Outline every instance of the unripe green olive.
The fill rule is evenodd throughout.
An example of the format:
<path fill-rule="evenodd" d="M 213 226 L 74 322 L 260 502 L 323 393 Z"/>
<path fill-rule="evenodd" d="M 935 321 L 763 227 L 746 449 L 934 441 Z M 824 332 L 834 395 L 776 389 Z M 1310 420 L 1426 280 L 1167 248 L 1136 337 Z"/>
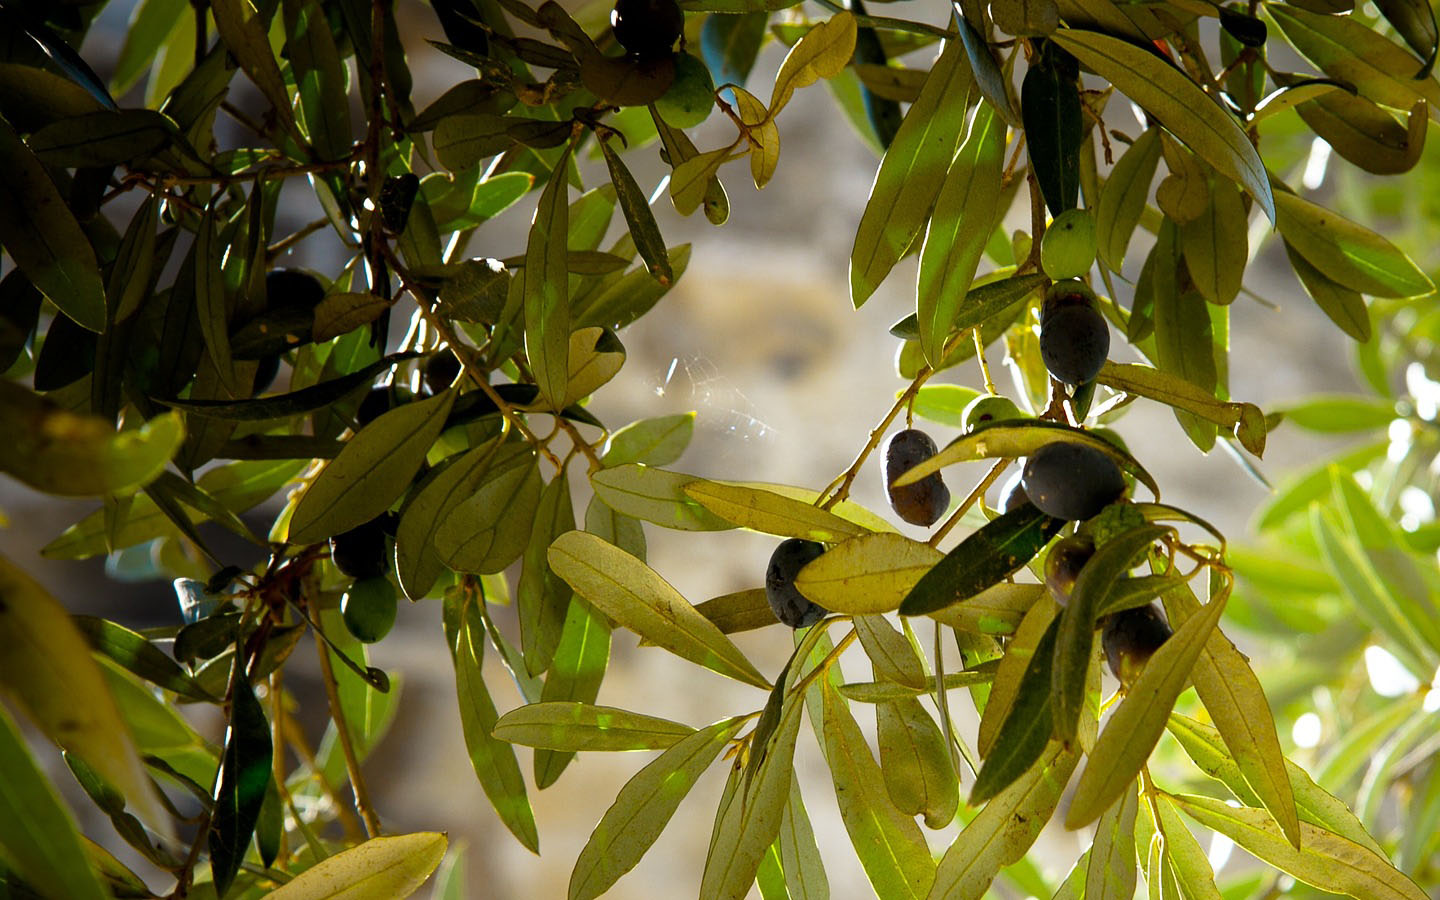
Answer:
<path fill-rule="evenodd" d="M 1041 243 L 1041 265 L 1046 275 L 1053 279 L 1077 278 L 1087 272 L 1094 263 L 1097 248 L 1094 223 L 1090 213 L 1084 209 L 1074 208 L 1060 213 L 1045 231 Z"/>
<path fill-rule="evenodd" d="M 666 123 L 677 128 L 691 128 L 704 122 L 714 107 L 714 84 L 710 71 L 703 61 L 688 53 L 681 53 L 676 55 L 676 66 L 674 80 L 664 94 L 654 102 L 655 110 Z"/>
<path fill-rule="evenodd" d="M 397 591 L 386 576 L 374 576 L 356 580 L 342 597 L 341 606 L 342 617 L 347 628 L 356 639 L 364 643 L 375 643 L 382 639 L 394 626 L 397 610 Z"/>
<path fill-rule="evenodd" d="M 1023 418 L 1022 414 L 1015 403 L 1006 396 L 983 394 L 973 399 L 962 411 L 962 430 L 968 433 L 978 426 L 990 422 Z"/>

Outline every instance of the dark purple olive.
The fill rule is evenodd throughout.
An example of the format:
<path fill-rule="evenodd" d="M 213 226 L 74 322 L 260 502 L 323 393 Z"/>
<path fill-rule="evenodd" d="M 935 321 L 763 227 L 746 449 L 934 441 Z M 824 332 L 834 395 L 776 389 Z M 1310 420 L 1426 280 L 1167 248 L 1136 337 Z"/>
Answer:
<path fill-rule="evenodd" d="M 826 552 L 823 544 L 791 537 L 778 545 L 771 555 L 766 574 L 766 595 L 770 606 L 779 621 L 793 628 L 807 627 L 819 621 L 828 611 L 803 596 L 794 585 L 795 579 L 803 567 Z"/>
<path fill-rule="evenodd" d="M 893 482 L 908 470 L 934 456 L 938 450 L 935 442 L 924 432 L 917 429 L 905 429 L 893 435 L 886 447 L 884 469 L 885 483 L 891 506 L 902 519 L 910 524 L 927 527 L 932 525 L 942 517 L 949 505 L 950 495 L 938 471 L 911 484 L 896 487 Z"/>
<path fill-rule="evenodd" d="M 1152 604 L 1118 612 L 1106 618 L 1101 641 L 1111 671 L 1121 683 L 1128 686 L 1134 682 L 1152 655 L 1173 633 L 1160 611 Z"/>
<path fill-rule="evenodd" d="M 459 360 L 447 348 L 436 352 L 426 359 L 423 371 L 424 382 L 432 393 L 438 393 L 450 387 L 460 372 L 461 366 Z"/>
<path fill-rule="evenodd" d="M 1031 503 L 1051 517 L 1068 520 L 1083 520 L 1091 518 L 1122 495 L 1125 489 L 1125 481 L 1117 465 L 1105 453 L 1086 445 L 1068 441 L 1056 441 L 1041 447 L 1028 458 L 1023 471 L 1022 485 Z"/>
<path fill-rule="evenodd" d="M 389 567 L 384 519 L 383 515 L 330 538 L 331 558 L 336 567 L 343 573 L 355 578 L 368 578 L 384 574 Z"/>
<path fill-rule="evenodd" d="M 266 288 L 268 309 L 293 308 L 307 310 L 313 309 L 325 296 L 325 289 L 316 277 L 304 271 L 280 268 L 272 270 L 266 274 Z"/>
<path fill-rule="evenodd" d="M 270 354 L 260 358 L 252 384 L 252 396 L 257 396 L 269 390 L 278 374 L 281 361 L 281 354 Z"/>
<path fill-rule="evenodd" d="M 675 0 L 618 0 L 611 12 L 610 21 L 617 41 L 631 54 L 645 59 L 670 54 L 684 29 L 683 13 Z"/>
<path fill-rule="evenodd" d="M 1110 339 L 1108 325 L 1091 298 L 1077 291 L 1073 293 L 1057 292 L 1047 299 L 1042 310 L 1040 341 L 1041 356 L 1048 371 L 1056 380 L 1072 385 L 1081 385 L 1092 381 L 1103 366 L 1108 355 Z"/>
<path fill-rule="evenodd" d="M 1081 570 L 1095 552 L 1094 542 L 1089 536 L 1075 535 L 1058 540 L 1047 555 L 1045 567 L 1045 582 L 1052 596 L 1059 605 L 1066 606 Z"/>

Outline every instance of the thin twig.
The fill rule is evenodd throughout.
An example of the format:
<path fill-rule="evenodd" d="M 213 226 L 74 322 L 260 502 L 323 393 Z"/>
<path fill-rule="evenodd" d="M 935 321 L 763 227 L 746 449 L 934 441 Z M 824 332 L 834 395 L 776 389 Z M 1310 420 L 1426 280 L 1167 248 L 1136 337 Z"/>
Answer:
<path fill-rule="evenodd" d="M 930 546 L 937 547 L 941 541 L 958 523 L 966 513 L 1013 461 L 1009 458 L 1000 458 L 987 474 L 975 487 L 950 516 L 931 537 L 928 542 Z"/>
<path fill-rule="evenodd" d="M 367 787 L 362 775 L 351 735 L 341 703 L 332 665 L 329 658 L 329 649 L 317 630 L 312 629 L 322 671 L 322 679 L 325 689 L 332 719 L 335 724 L 343 753 L 356 807 L 365 825 L 368 838 L 381 835 L 381 826 L 370 800 Z"/>

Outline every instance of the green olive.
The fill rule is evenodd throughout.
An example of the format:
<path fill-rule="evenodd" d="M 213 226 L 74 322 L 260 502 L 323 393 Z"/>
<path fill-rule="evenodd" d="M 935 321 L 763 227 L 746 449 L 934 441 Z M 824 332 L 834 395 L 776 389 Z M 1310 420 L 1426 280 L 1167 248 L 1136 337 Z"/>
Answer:
<path fill-rule="evenodd" d="M 714 83 L 708 68 L 703 61 L 688 53 L 681 53 L 676 56 L 675 76 L 671 86 L 655 103 L 655 110 L 666 123 L 677 128 L 691 128 L 704 122 L 714 106 Z"/>
<path fill-rule="evenodd" d="M 397 612 L 397 591 L 386 576 L 374 576 L 356 580 L 342 597 L 341 610 L 346 627 L 354 637 L 364 643 L 374 643 L 382 639 L 393 627 Z"/>
<path fill-rule="evenodd" d="M 980 425 L 991 422 L 1018 419 L 1023 417 L 1016 404 L 1007 397 L 996 395 L 988 395 L 982 394 L 970 402 L 962 412 L 962 430 L 968 433 Z"/>
<path fill-rule="evenodd" d="M 1096 236 L 1093 220 L 1088 211 L 1076 208 L 1064 211 L 1046 228 L 1041 241 L 1041 264 L 1044 271 L 1049 277 L 1056 280 L 1079 277 L 1087 272 L 1094 263 L 1096 255 Z"/>

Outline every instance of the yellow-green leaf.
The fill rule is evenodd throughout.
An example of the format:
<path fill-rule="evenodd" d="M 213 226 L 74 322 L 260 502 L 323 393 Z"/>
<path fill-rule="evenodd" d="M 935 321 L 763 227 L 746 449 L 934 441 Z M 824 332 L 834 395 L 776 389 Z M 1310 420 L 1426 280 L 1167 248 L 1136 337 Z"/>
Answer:
<path fill-rule="evenodd" d="M 1434 289 L 1432 282 L 1405 253 L 1381 235 L 1294 194 L 1282 191 L 1276 194 L 1277 226 L 1285 240 L 1302 257 L 1330 280 L 1359 292 L 1382 297 L 1410 297 L 1428 293 Z"/>
<path fill-rule="evenodd" d="M 944 346 L 973 279 L 976 268 L 990 235 L 1001 188 L 1001 173 L 1004 163 L 1007 127 L 989 104 L 978 104 L 968 134 L 952 161 L 938 192 L 921 251 L 917 288 L 917 315 L 921 348 L 932 367 L 938 368 L 943 361 Z"/>
<path fill-rule="evenodd" d="M 1137 880 L 1135 828 L 1140 796 L 1133 781 L 1117 802 L 1108 808 L 1099 821 L 1088 859 L 1084 895 L 1087 900 L 1133 900 Z"/>
<path fill-rule="evenodd" d="M 1017 628 L 1027 610 L 1046 596 L 1047 590 L 1044 585 L 1000 583 L 986 589 L 964 601 L 929 613 L 930 618 L 963 632 L 994 635 L 1010 635 Z"/>
<path fill-rule="evenodd" d="M 1152 128 L 1141 134 L 1116 162 L 1101 191 L 1095 214 L 1098 257 L 1111 271 L 1120 272 L 1133 231 L 1143 212 L 1160 156 L 1160 130 Z"/>
<path fill-rule="evenodd" d="M 1299 880 L 1326 891 L 1345 894 L 1364 900 L 1426 900 L 1425 892 L 1387 860 L 1373 851 L 1347 839 L 1306 823 L 1300 825 L 1300 850 L 1290 844 L 1266 810 L 1246 807 L 1234 808 L 1221 801 L 1206 797 L 1183 795 L 1168 797 L 1180 810 L 1200 824 L 1230 838 L 1242 848 Z"/>
<path fill-rule="evenodd" d="M 1212 394 L 1179 377 L 1147 366 L 1106 361 L 1096 379 L 1098 383 L 1119 391 L 1149 398 L 1230 429 L 1241 437 L 1242 445 L 1257 456 L 1263 455 L 1265 440 L 1264 415 L 1258 407 L 1250 403 L 1221 401 Z"/>
<path fill-rule="evenodd" d="M 1171 708 L 1189 680 L 1196 660 L 1218 622 L 1225 605 L 1225 594 L 1214 598 L 1184 624 L 1153 654 L 1100 735 L 1079 782 L 1065 821 L 1066 828 L 1075 829 L 1090 823 L 1116 800 L 1144 765 L 1165 727 Z"/>
<path fill-rule="evenodd" d="M 713 531 L 734 528 L 733 524 L 713 514 L 684 491 L 685 486 L 701 480 L 695 476 L 640 464 L 625 464 L 591 473 L 590 481 L 597 497 L 616 512 L 673 529 L 689 531 Z"/>
<path fill-rule="evenodd" d="M 155 417 L 137 429 L 115 432 L 113 424 L 100 417 L 71 412 L 13 382 L 0 382 L 0 429 L 9 437 L 0 444 L 0 470 L 38 490 L 65 496 L 93 496 L 134 491 L 158 477 L 183 443 L 185 435 L 181 416 L 173 411 Z"/>
<path fill-rule="evenodd" d="M 811 85 L 821 78 L 835 77 L 850 61 L 853 55 L 858 31 L 854 16 L 848 12 L 839 12 L 829 19 L 814 26 L 792 47 L 781 65 L 776 77 L 769 106 L 771 117 L 775 116 L 789 101 L 795 90 Z"/>
<path fill-rule="evenodd" d="M 1223 305 L 1231 303 L 1239 293 L 1248 257 L 1247 219 L 1241 197 L 1237 189 L 1227 181 L 1211 180 L 1204 210 L 1199 216 L 1179 227 L 1180 244 L 1192 279 L 1196 287 L 1208 302 Z"/>
<path fill-rule="evenodd" d="M 1274 815 L 1283 832 L 1292 843 L 1299 841 L 1299 822 L 1292 790 L 1271 709 L 1259 680 L 1244 657 L 1217 626 L 1205 644 L 1192 672 L 1195 688 L 1246 780 L 1267 809 Z M 1189 587 L 1183 583 L 1162 595 L 1171 625 L 1178 627 L 1203 610 Z"/>
<path fill-rule="evenodd" d="M 864 534 L 866 530 L 817 506 L 754 487 L 697 480 L 684 485 L 684 493 L 717 516 L 741 527 L 764 533 L 830 543 L 835 543 Z"/>
<path fill-rule="evenodd" d="M 402 835 L 375 837 L 318 863 L 266 896 L 265 900 L 399 900 L 410 895 L 425 882 L 443 859 L 448 843 L 446 834 L 438 832 L 419 832 Z"/>
<path fill-rule="evenodd" d="M 835 787 L 840 812 L 858 857 L 877 896 L 888 898 L 923 898 L 934 879 L 934 863 L 923 834 L 913 818 L 897 809 L 884 788 L 884 779 L 845 700 L 834 691 L 828 680 L 822 680 L 826 753 Z"/>
<path fill-rule="evenodd" d="M 854 239 L 849 266 L 851 301 L 858 309 L 890 272 L 924 226 L 963 129 L 972 78 L 960 41 L 948 41 L 882 158 Z"/>
<path fill-rule="evenodd" d="M 526 355 L 540 392 L 552 409 L 559 410 L 566 406 L 569 375 L 568 352 L 572 327 L 567 266 L 568 214 L 566 176 L 570 155 L 568 148 L 557 162 L 538 202 L 528 237 L 524 278 L 524 331 Z"/>
<path fill-rule="evenodd" d="M 216 27 L 230 53 L 271 104 L 275 115 L 292 134 L 298 136 L 293 117 L 290 94 L 270 45 L 266 32 L 268 21 L 261 20 L 255 6 L 248 0 L 214 0 L 211 8 Z"/>
<path fill-rule="evenodd" d="M 732 678 L 767 689 L 771 685 L 728 638 L 661 577 L 641 561 L 594 535 L 572 530 L 553 541 L 548 556 L 552 570 L 572 586 L 575 592 L 620 624 L 677 655 Z"/>
<path fill-rule="evenodd" d="M 802 569 L 796 580 L 796 587 L 807 597 L 828 610 L 859 615 L 893 611 L 925 573 L 943 558 L 943 553 L 929 545 L 895 533 L 884 532 L 863 535 L 844 541 Z"/>
<path fill-rule="evenodd" d="M 564 751 L 594 750 L 607 751 L 658 749 L 669 747 L 696 731 L 691 727 L 668 720 L 616 708 L 573 702 L 539 702 L 519 707 L 501 717 L 491 732 L 498 739 L 523 745 Z"/>
<path fill-rule="evenodd" d="M 1054 812 L 1077 761 L 1076 753 L 1052 741 L 1041 757 L 1024 775 L 991 799 L 960 833 L 939 862 L 928 900 L 980 900 L 1002 868 L 1018 861 L 1024 856 Z"/>
<path fill-rule="evenodd" d="M 1148 51 L 1119 38 L 1095 32 L 1060 29 L 1050 38 L 1141 106 L 1172 133 L 1224 175 L 1244 187 L 1274 222 L 1276 214 L 1276 203 L 1265 167 L 1257 152 L 1236 119 L 1177 68 Z"/>
<path fill-rule="evenodd" d="M 449 389 L 433 397 L 399 406 L 378 417 L 351 438 L 337 456 L 319 472 L 297 504 L 289 522 L 288 542 L 300 544 L 313 543 L 367 522 L 387 509 L 409 484 L 444 425 L 458 392 Z"/>
<path fill-rule="evenodd" d="M 588 900 L 600 896 L 636 864 L 657 838 L 691 788 L 747 720 L 741 716 L 720 721 L 681 739 L 634 775 L 620 790 L 578 856 L 569 883 L 569 900 Z"/>
<path fill-rule="evenodd" d="M 125 798 L 127 808 L 163 837 L 172 835 L 171 821 L 145 771 L 127 725 L 86 640 L 63 607 L 36 581 L 7 558 L 0 557 L 0 687 L 21 707 L 44 734 L 63 749 L 81 758 Z"/>

